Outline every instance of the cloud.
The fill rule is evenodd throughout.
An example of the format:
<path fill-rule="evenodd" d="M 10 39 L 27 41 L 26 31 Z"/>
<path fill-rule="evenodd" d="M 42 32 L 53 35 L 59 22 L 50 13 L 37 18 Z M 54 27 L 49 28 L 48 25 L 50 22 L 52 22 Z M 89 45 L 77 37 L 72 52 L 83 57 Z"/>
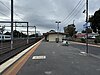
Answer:
<path fill-rule="evenodd" d="M 50 31 L 48 30 L 52 29 L 56 30 L 57 26 L 55 22 L 55 21 L 59 21 L 59 20 L 61 21 L 65 19 L 71 12 L 75 6 L 76 6 L 79 1 L 80 0 L 27 0 L 29 1 L 21 0 L 14 0 L 14 12 L 19 16 L 15 16 L 15 15 L 14 13 L 14 18 L 16 18 L 15 20 L 21 21 L 23 19 L 24 21 L 28 21 L 30 25 L 35 25 L 37 26 L 37 30 L 41 31 L 42 33 L 45 32 Z M 80 23 L 85 23 L 85 14 L 82 13 L 82 12 L 85 8 L 84 6 L 79 12 L 79 10 L 85 2 L 84 1 L 76 11 L 75 9 L 75 12 L 66 20 L 65 20 L 64 24 L 63 21 L 60 25 L 60 31 L 63 31 L 63 27 L 74 22 L 72 21 L 75 20 L 75 22 L 77 29 L 81 27 L 79 26 L 83 24 Z M 100 0 L 89 0 L 89 15 L 93 14 L 94 12 L 100 8 Z M 0 11 L 8 15 L 10 15 L 10 11 L 4 6 L 1 3 L 0 6 Z M 10 8 L 10 1 L 8 0 L 0 0 L 4 3 Z M 5 17 L 5 16 L 0 14 L 0 18 Z M 78 14 L 75 17 L 75 15 L 77 12 Z M 4 18 L 3 19 L 4 21 Z"/>

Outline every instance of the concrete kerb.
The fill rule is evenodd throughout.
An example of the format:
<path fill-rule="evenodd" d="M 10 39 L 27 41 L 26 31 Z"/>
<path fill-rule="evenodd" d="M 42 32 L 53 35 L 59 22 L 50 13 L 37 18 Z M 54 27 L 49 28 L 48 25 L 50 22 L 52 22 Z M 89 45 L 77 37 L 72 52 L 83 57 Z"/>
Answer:
<path fill-rule="evenodd" d="M 100 45 L 99 45 L 87 44 L 90 46 L 96 47 L 100 47 Z M 86 45 L 86 43 L 74 42 L 70 41 L 73 43 L 79 44 Z"/>
<path fill-rule="evenodd" d="M 99 56 L 89 53 L 84 52 L 86 51 L 82 51 L 78 49 L 76 50 L 80 51 L 80 55 L 89 56 L 90 56 L 100 59 L 100 56 Z M 70 41 L 73 43 L 82 44 L 82 45 L 86 45 L 87 44 L 75 42 Z M 99 47 L 100 47 L 99 45 L 95 45 L 89 44 L 90 46 Z"/>
<path fill-rule="evenodd" d="M 96 58 L 100 59 L 100 56 L 98 56 L 90 53 L 87 55 L 89 55 Z"/>
<path fill-rule="evenodd" d="M 39 43 L 44 40 L 44 38 L 42 39 L 33 45 L 28 48 L 24 50 L 20 53 L 10 59 L 4 63 L 0 65 L 0 73 L 1 73 L 7 68 L 18 60 L 29 51 L 35 46 Z"/>

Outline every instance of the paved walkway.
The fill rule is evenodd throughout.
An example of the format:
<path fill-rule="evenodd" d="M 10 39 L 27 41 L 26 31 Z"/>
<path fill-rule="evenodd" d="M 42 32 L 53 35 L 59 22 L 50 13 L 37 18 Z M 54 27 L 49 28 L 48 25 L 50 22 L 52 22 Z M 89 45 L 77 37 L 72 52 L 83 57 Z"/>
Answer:
<path fill-rule="evenodd" d="M 17 74 L 18 75 L 100 75 L 100 59 L 98 59 L 94 57 L 84 54 L 81 54 L 79 49 L 75 48 L 74 48 L 71 46 L 62 46 L 61 43 L 56 43 L 42 42 L 41 44 L 36 50 L 29 58 L 28 60 L 20 70 Z M 37 58 L 33 56 L 43 56 L 41 57 Z"/>

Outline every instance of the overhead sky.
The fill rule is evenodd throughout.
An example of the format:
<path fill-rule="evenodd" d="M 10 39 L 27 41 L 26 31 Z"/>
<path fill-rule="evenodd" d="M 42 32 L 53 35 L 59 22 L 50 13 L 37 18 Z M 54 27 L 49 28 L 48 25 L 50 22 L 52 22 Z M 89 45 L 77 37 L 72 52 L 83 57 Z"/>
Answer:
<path fill-rule="evenodd" d="M 57 23 L 56 25 L 55 21 L 61 21 L 60 25 L 59 26 L 59 31 L 63 32 L 63 27 L 69 25 L 67 24 L 72 24 L 74 20 L 74 24 L 75 24 L 78 31 L 82 30 L 83 29 L 83 25 L 85 22 L 85 13 L 81 13 L 84 11 L 85 7 L 85 2 L 86 4 L 85 0 L 13 0 L 14 2 L 14 13 L 15 11 L 14 17 L 14 21 L 25 21 L 29 22 L 29 25 L 34 26 L 34 25 L 38 28 L 36 29 L 42 33 L 50 31 L 51 29 L 56 31 L 57 29 Z M 0 20 L 5 21 L 10 20 L 10 6 L 11 0 L 0 0 Z M 97 11 L 100 7 L 100 0 L 89 0 L 89 15 L 93 15 L 95 11 Z M 76 8 L 76 9 L 73 8 L 77 7 Z"/>

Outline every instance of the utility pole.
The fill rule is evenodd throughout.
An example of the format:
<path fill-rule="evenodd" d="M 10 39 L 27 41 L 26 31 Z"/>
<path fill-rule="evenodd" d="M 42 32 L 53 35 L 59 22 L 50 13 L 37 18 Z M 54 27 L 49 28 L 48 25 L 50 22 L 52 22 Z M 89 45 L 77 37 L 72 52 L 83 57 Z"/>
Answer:
<path fill-rule="evenodd" d="M 11 49 L 13 49 L 13 0 L 11 0 Z"/>
<path fill-rule="evenodd" d="M 73 25 L 75 21 L 76 20 L 73 20 Z"/>
<path fill-rule="evenodd" d="M 36 37 L 36 26 L 34 26 L 35 30 L 35 39 Z"/>
<path fill-rule="evenodd" d="M 16 29 L 17 23 L 15 23 L 15 31 Z"/>
<path fill-rule="evenodd" d="M 88 0 L 86 0 L 86 53 L 88 53 L 88 30 L 87 32 L 88 26 Z"/>
<path fill-rule="evenodd" d="M 58 44 L 59 40 L 59 23 L 61 23 L 61 21 L 57 21 L 54 23 L 57 23 L 57 36 L 56 41 Z"/>
<path fill-rule="evenodd" d="M 29 43 L 29 39 L 28 28 L 29 26 L 27 21 L 27 45 Z"/>

